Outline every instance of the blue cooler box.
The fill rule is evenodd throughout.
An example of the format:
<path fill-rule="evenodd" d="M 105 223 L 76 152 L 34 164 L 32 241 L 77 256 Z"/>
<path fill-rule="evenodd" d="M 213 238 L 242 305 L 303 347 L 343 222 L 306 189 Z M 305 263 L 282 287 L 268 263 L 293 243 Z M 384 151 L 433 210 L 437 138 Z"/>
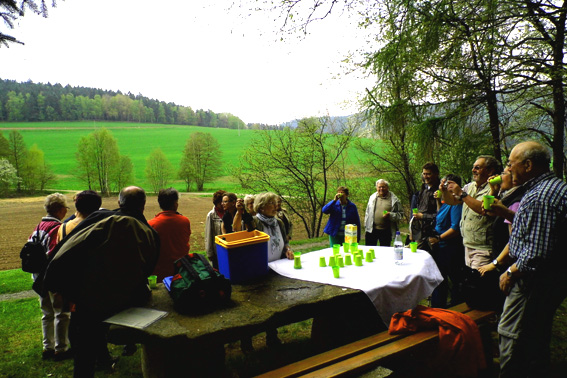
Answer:
<path fill-rule="evenodd" d="M 216 236 L 215 239 L 219 269 L 220 272 L 233 283 L 241 283 L 259 277 L 268 273 L 268 247 L 269 235 L 260 231 L 255 230 L 250 232 L 246 231 L 237 232 Z"/>

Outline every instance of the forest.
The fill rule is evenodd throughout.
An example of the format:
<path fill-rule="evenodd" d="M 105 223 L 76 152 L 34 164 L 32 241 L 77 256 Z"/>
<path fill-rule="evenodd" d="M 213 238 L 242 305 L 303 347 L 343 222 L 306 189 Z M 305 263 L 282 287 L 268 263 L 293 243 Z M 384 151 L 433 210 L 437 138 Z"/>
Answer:
<path fill-rule="evenodd" d="M 0 80 L 0 121 L 19 122 L 66 121 L 94 120 L 183 125 L 193 125 L 207 127 L 215 127 L 235 129 L 247 127 L 241 119 L 229 113 L 216 113 L 211 110 L 194 110 L 188 106 L 184 106 L 148 98 L 140 94 L 135 95 L 129 92 L 124 94 L 119 91 L 115 91 L 83 87 L 72 87 L 68 85 L 35 83 L 31 81 L 21 83 L 11 80 Z"/>

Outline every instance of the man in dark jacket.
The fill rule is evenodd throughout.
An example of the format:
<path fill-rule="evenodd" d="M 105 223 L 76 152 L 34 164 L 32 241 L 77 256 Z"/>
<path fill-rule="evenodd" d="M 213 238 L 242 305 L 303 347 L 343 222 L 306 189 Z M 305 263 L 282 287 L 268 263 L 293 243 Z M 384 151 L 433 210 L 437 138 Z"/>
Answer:
<path fill-rule="evenodd" d="M 434 197 L 434 193 L 438 190 L 440 182 L 439 175 L 439 169 L 436 164 L 429 162 L 422 167 L 422 175 L 423 183 L 421 189 L 417 194 L 417 206 L 418 212 L 414 214 L 411 223 L 411 230 L 412 240 L 418 242 L 418 248 L 431 251 L 431 248 L 428 242 L 429 237 L 435 236 L 435 221 L 437 213 L 437 201 Z"/>
<path fill-rule="evenodd" d="M 159 235 L 148 224 L 143 214 L 146 198 L 144 190 L 138 187 L 131 186 L 123 189 L 119 194 L 119 210 L 100 210 L 90 215 L 62 240 L 53 251 L 53 258 L 46 271 L 43 288 L 60 293 L 75 304 L 76 308 L 72 315 L 73 333 L 71 342 L 75 351 L 74 377 L 93 377 L 96 363 L 110 358 L 106 346 L 106 335 L 108 327 L 103 321 L 110 316 L 129 307 L 142 305 L 148 300 L 151 293 L 147 285 L 147 277 L 152 273 L 159 255 Z"/>

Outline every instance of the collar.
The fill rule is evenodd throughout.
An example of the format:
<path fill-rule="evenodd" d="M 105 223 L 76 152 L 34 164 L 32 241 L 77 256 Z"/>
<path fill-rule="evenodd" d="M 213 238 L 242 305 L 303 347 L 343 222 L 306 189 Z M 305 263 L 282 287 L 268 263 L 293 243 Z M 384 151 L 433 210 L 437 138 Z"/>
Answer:
<path fill-rule="evenodd" d="M 476 184 L 476 182 L 474 183 L 477 189 L 477 191 L 478 191 L 484 188 L 488 183 L 488 182 L 487 180 L 484 184 L 480 185 L 480 186 Z"/>
<path fill-rule="evenodd" d="M 522 185 L 527 189 L 525 190 L 529 190 L 541 182 L 549 179 L 555 177 L 554 173 L 550 171 L 543 174 L 537 177 L 535 177 L 529 180 L 525 183 Z"/>
<path fill-rule="evenodd" d="M 59 219 L 49 215 L 46 215 L 46 216 L 42 218 L 42 221 L 46 222 L 48 221 L 52 221 L 56 222 L 61 223 L 61 219 L 60 221 Z"/>

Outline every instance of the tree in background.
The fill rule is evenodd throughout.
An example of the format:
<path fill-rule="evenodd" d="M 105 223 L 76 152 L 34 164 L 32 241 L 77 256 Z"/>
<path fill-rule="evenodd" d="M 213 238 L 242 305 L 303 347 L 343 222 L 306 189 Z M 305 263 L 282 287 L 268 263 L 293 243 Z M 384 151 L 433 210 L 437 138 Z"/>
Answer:
<path fill-rule="evenodd" d="M 115 173 L 118 168 L 120 161 L 120 156 L 117 141 L 108 129 L 102 128 L 90 134 L 86 137 L 82 137 L 79 141 L 76 155 L 78 166 L 78 176 L 86 182 L 91 190 L 96 184 L 96 188 L 103 195 L 109 196 L 112 184 L 112 180 L 116 177 Z"/>
<path fill-rule="evenodd" d="M 22 135 L 16 130 L 12 130 L 9 134 L 10 157 L 9 160 L 12 165 L 16 170 L 17 176 L 21 178 L 23 167 L 27 153 L 27 148 L 23 139 Z M 22 188 L 21 187 L 21 181 L 17 181 L 17 191 L 20 192 Z"/>
<path fill-rule="evenodd" d="M 35 143 L 27 152 L 23 165 L 20 177 L 24 188 L 25 189 L 32 193 L 38 190 L 44 190 L 49 183 L 53 183 L 55 180 L 55 176 L 50 168 L 45 161 L 44 156 L 44 152 L 38 148 Z"/>
<path fill-rule="evenodd" d="M 10 189 L 13 185 L 19 181 L 19 178 L 15 169 L 6 158 L 0 158 L 0 195 L 5 195 Z"/>
<path fill-rule="evenodd" d="M 0 158 L 8 158 L 10 155 L 10 145 L 8 140 L 0 131 Z"/>
<path fill-rule="evenodd" d="M 146 166 L 145 170 L 146 178 L 152 188 L 153 192 L 157 193 L 161 189 L 166 188 L 173 174 L 173 167 L 161 149 L 160 147 L 151 152 L 146 161 Z"/>
<path fill-rule="evenodd" d="M 286 207 L 300 218 L 310 239 L 321 235 L 322 214 L 321 209 L 327 201 L 330 190 L 335 190 L 335 176 L 343 176 L 335 171 L 353 138 L 356 128 L 351 125 L 336 125 L 329 117 L 320 119 L 310 118 L 300 120 L 296 129 L 287 128 L 281 131 L 265 130 L 257 131 L 250 148 L 243 152 L 238 169 L 237 176 L 242 187 L 255 193 L 271 191 L 283 197 Z"/>
<path fill-rule="evenodd" d="M 184 149 L 180 164 L 179 177 L 184 180 L 187 186 L 189 192 L 191 183 L 195 182 L 198 191 L 203 191 L 205 182 L 211 182 L 218 177 L 222 176 L 222 153 L 219 142 L 210 133 L 198 132 L 194 132 L 190 136 Z"/>
<path fill-rule="evenodd" d="M 127 186 L 132 182 L 133 164 L 129 156 L 120 155 L 119 163 L 114 175 L 113 183 L 114 183 L 113 187 L 115 192 L 119 192 L 123 188 Z"/>
<path fill-rule="evenodd" d="M 334 11 L 358 14 L 361 36 L 375 39 L 364 53 L 348 60 L 374 74 L 379 71 L 372 66 L 379 63 L 385 54 L 395 51 L 410 59 L 398 60 L 393 64 L 409 64 L 415 76 L 407 82 L 420 86 L 420 90 L 406 98 L 410 106 L 437 105 L 436 111 L 430 116 L 447 120 L 458 118 L 462 123 L 444 122 L 439 123 L 457 127 L 462 138 L 472 133 L 464 125 L 473 125 L 472 134 L 477 134 L 481 127 L 490 138 L 488 152 L 482 142 L 478 154 L 487 152 L 498 158 L 507 154 L 507 150 L 521 138 L 537 139 L 550 146 L 553 152 L 553 171 L 559 177 L 567 176 L 566 119 L 565 86 L 567 82 L 565 54 L 566 48 L 567 5 L 565 1 L 507 0 L 442 1 L 382 0 L 369 2 L 324 0 L 317 1 L 314 7 L 311 1 L 279 1 L 255 0 L 253 8 L 269 10 L 280 9 L 284 31 L 305 31 L 311 22 L 322 20 Z M 374 100 L 365 104 L 387 104 L 387 99 L 376 96 Z M 377 81 L 370 93 L 383 84 L 377 75 Z M 440 140 L 432 142 L 432 147 L 438 148 Z M 519 120 L 530 120 L 531 124 L 521 124 Z M 432 124 L 423 119 L 418 125 Z M 468 152 L 474 145 L 466 145 Z"/>

